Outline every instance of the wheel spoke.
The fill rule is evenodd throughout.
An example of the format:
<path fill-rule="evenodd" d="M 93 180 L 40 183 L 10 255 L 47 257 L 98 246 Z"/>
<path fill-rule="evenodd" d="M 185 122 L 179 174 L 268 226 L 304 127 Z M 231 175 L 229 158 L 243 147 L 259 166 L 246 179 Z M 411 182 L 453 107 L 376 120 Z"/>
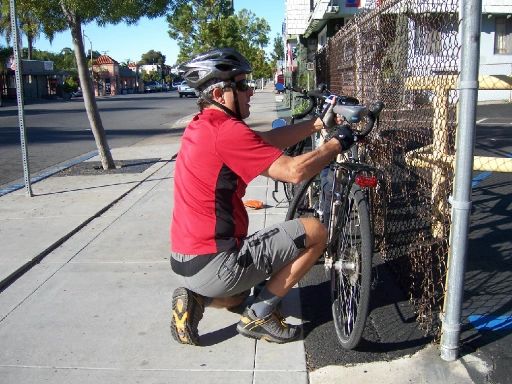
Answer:
<path fill-rule="evenodd" d="M 292 201 L 290 204 L 290 208 L 287 214 L 287 220 L 302 217 L 318 217 L 320 188 L 318 179 L 313 179 L 307 184 L 300 187 L 295 187 L 296 192 L 295 193 Z"/>
<path fill-rule="evenodd" d="M 341 227 L 337 253 L 339 258 L 337 264 L 336 271 L 337 275 L 337 284 L 336 311 L 340 321 L 342 336 L 348 340 L 354 331 L 356 323 L 358 319 L 361 294 L 361 272 L 360 268 L 361 258 L 361 235 L 359 217 L 356 203 L 354 199 L 349 199 L 346 207 L 347 213 L 343 216 L 345 221 Z"/>

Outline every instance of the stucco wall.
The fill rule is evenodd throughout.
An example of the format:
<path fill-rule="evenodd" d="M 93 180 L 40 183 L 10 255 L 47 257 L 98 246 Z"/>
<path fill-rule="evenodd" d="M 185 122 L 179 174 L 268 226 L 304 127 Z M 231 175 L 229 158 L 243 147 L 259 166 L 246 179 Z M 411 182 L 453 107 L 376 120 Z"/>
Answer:
<path fill-rule="evenodd" d="M 480 75 L 505 75 L 512 76 L 512 55 L 494 54 L 495 22 L 494 16 L 489 17 L 486 13 L 482 16 L 480 50 Z M 479 93 L 479 101 L 502 100 L 512 101 L 512 91 L 501 90 L 497 91 L 485 90 L 481 90 Z"/>

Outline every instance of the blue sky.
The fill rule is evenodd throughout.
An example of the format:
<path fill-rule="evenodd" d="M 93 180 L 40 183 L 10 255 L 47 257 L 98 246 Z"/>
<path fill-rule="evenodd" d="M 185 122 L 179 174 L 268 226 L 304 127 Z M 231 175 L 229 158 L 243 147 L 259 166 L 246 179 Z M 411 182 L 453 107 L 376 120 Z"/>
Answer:
<path fill-rule="evenodd" d="M 123 62 L 128 59 L 135 61 L 140 60 L 142 54 L 152 49 L 161 52 L 166 56 L 166 63 L 171 65 L 175 63 L 178 52 L 177 43 L 169 38 L 167 32 L 168 28 L 165 17 L 151 20 L 143 19 L 135 26 L 117 25 L 111 25 L 104 27 L 99 27 L 94 24 L 83 25 L 83 30 L 92 43 L 92 49 L 101 53 L 105 52 L 119 62 Z M 269 23 L 271 30 L 269 38 L 270 42 L 267 48 L 268 53 L 272 50 L 273 40 L 276 35 L 281 33 L 281 26 L 284 19 L 284 0 L 234 0 L 235 11 L 245 8 L 251 11 L 258 17 L 262 17 Z M 72 48 L 70 32 L 66 31 L 57 35 L 51 44 L 43 36 L 35 42 L 35 49 L 57 52 L 66 47 Z M 84 39 L 86 50 L 90 48 L 89 40 Z"/>

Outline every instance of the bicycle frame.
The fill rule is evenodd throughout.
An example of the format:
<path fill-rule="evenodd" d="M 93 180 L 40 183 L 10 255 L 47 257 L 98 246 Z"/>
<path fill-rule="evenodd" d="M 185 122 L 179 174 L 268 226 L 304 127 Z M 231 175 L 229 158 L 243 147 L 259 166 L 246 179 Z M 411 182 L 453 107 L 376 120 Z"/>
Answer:
<path fill-rule="evenodd" d="M 290 125 L 294 125 L 295 121 L 303 119 L 309 115 L 318 115 L 321 111 L 318 110 L 323 105 L 318 103 L 318 100 L 323 99 L 323 95 L 318 90 L 310 92 L 290 87 L 281 86 L 277 89 L 281 92 L 288 90 L 299 94 L 298 99 L 309 100 L 309 105 L 303 113 L 292 114 L 291 117 Z M 276 195 L 279 191 L 278 184 L 282 182 L 286 201 L 290 202 L 293 197 L 293 188 L 292 184 L 274 180 L 274 189 L 272 193 L 272 197 L 279 205 L 282 201 L 278 200 Z M 289 156 L 296 156 L 303 153 L 308 140 L 307 138 L 289 147 L 285 150 L 285 154 Z M 316 148 L 314 142 L 315 138 L 313 133 L 310 138 L 312 143 L 312 149 Z"/>
<path fill-rule="evenodd" d="M 364 163 L 360 163 L 357 156 L 357 149 L 355 145 L 351 154 L 347 156 L 346 161 L 335 161 L 331 166 L 334 171 L 334 177 L 330 188 L 331 194 L 331 200 L 329 203 L 331 207 L 328 229 L 328 241 L 326 247 L 324 264 L 326 269 L 333 268 L 333 255 L 335 255 L 340 237 L 339 235 L 343 229 L 347 208 L 347 204 L 350 200 L 349 195 L 353 185 L 357 184 L 356 179 L 362 172 L 367 173 L 374 174 L 378 172 L 377 168 Z M 362 189 L 367 186 L 361 186 Z"/>
<path fill-rule="evenodd" d="M 300 186 L 290 204 L 286 220 L 313 215 L 322 220 L 327 227 L 328 234 L 324 256 L 324 267 L 330 276 L 331 286 L 331 303 L 336 334 L 343 348 L 352 349 L 357 346 L 362 335 L 368 314 L 370 297 L 374 241 L 373 226 L 369 206 L 371 188 L 377 186 L 377 175 L 381 175 L 378 168 L 362 162 L 359 156 L 360 145 L 373 128 L 384 106 L 382 102 L 377 102 L 368 107 L 364 126 L 361 131 L 353 131 L 352 124 L 363 122 L 360 115 L 364 112 L 356 99 L 335 96 L 337 105 L 332 110 L 344 118 L 343 123 L 353 132 L 355 145 L 347 152 L 339 156 L 329 165 L 329 173 L 322 172 L 306 181 Z"/>

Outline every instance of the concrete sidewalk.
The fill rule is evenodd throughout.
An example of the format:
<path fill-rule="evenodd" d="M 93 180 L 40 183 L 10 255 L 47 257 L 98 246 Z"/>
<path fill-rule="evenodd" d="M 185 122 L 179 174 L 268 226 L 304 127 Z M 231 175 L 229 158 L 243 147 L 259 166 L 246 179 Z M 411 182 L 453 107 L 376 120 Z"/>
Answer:
<path fill-rule="evenodd" d="M 283 345 L 273 345 L 239 336 L 234 328 L 240 316 L 224 310 L 207 309 L 200 326 L 202 347 L 181 346 L 171 339 L 169 328 L 171 295 L 178 283 L 169 266 L 169 225 L 172 209 L 172 183 L 174 164 L 170 159 L 179 150 L 179 143 L 161 137 L 132 147 L 115 149 L 112 156 L 117 160 L 143 160 L 156 157 L 161 159 L 143 172 L 93 175 L 52 176 L 33 185 L 34 198 L 25 197 L 23 189 L 0 197 L 1 227 L 0 280 L 5 282 L 0 298 L 0 337 L 3 347 L 0 352 L 0 374 L 2 383 L 39 383 L 45 380 L 54 383 L 96 382 L 111 383 L 192 381 L 232 383 L 307 382 L 304 348 L 301 341 Z M 246 198 L 264 200 L 266 209 L 250 212 L 250 232 L 284 219 L 286 206 L 277 207 L 270 194 L 274 184 L 261 176 L 248 186 Z M 263 127 L 275 118 L 275 101 L 270 93 L 260 92 L 254 98 L 253 114 L 248 123 Z M 283 304 L 295 323 L 299 323 L 298 293 L 295 289 Z"/>
<path fill-rule="evenodd" d="M 472 383 L 462 362 L 447 364 L 436 358 L 436 348 L 432 347 L 413 357 L 394 362 L 351 367 L 327 367 L 308 374 L 303 340 L 281 345 L 256 341 L 238 335 L 235 328 L 240 316 L 224 310 L 208 309 L 200 325 L 201 347 L 181 346 L 171 339 L 169 327 L 172 291 L 177 287 L 177 279 L 170 270 L 168 233 L 172 204 L 174 163 L 171 158 L 179 149 L 179 142 L 164 135 L 132 146 L 113 150 L 115 160 L 135 160 L 160 159 L 144 171 L 135 173 L 58 176 L 49 177 L 33 185 L 35 197 L 27 198 L 22 189 L 0 197 L 0 281 L 5 282 L 0 297 L 0 381 L 7 384 L 54 383 L 175 383 L 179 382 L 216 383 L 405 383 L 410 381 Z M 287 204 L 276 204 L 272 197 L 274 182 L 260 176 L 249 185 L 245 198 L 263 200 L 265 209 L 249 212 L 251 232 L 284 219 Z M 252 102 L 252 114 L 248 124 L 258 129 L 266 128 L 277 115 L 274 93 L 269 89 L 256 92 Z M 293 323 L 300 323 L 300 303 L 296 287 L 285 299 L 283 309 Z M 480 361 L 469 359 L 466 363 L 477 365 Z"/>

